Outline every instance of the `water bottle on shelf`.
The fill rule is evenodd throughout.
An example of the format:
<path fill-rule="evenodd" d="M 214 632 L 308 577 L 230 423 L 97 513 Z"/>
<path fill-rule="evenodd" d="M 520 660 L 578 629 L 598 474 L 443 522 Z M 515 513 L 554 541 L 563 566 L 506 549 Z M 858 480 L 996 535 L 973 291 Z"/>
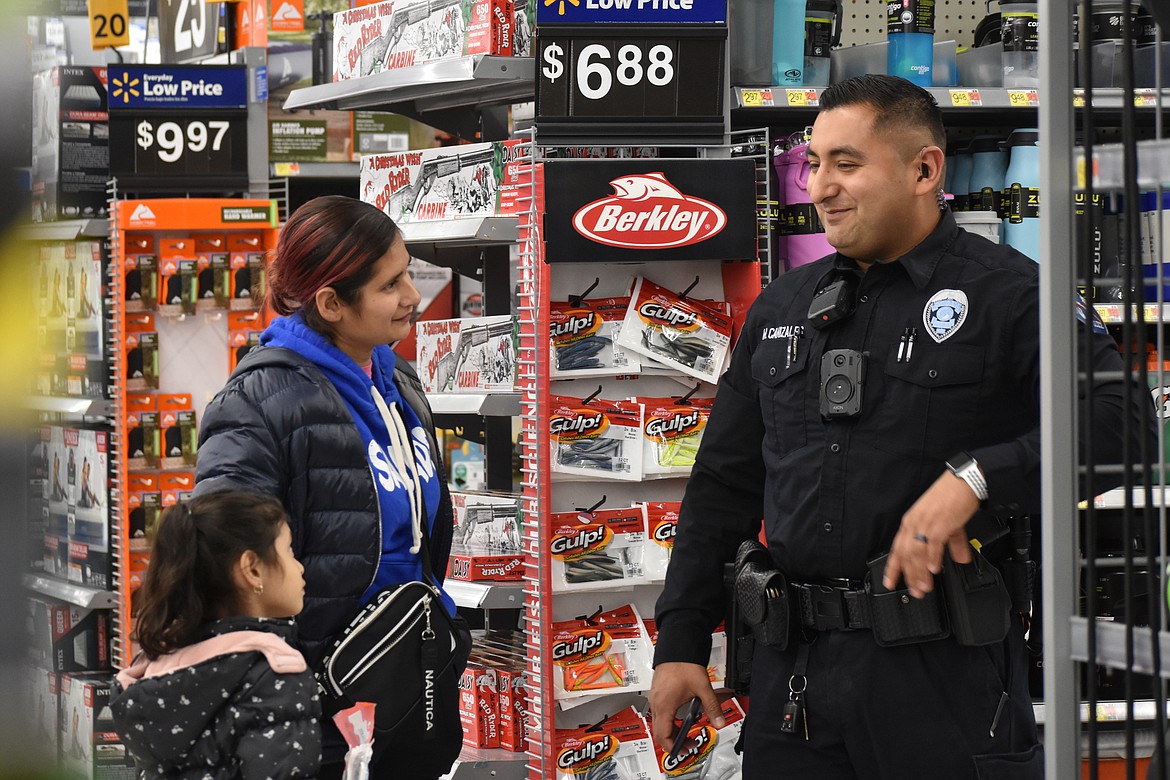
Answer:
<path fill-rule="evenodd" d="M 1039 130 L 1034 128 L 1016 129 L 1008 136 L 1009 162 L 1005 178 L 1004 193 L 1008 205 L 1007 216 L 1003 223 L 1003 242 L 1012 246 L 1035 261 L 1040 261 L 1040 177 Z"/>
<path fill-rule="evenodd" d="M 933 83 L 933 48 L 935 4 L 933 0 L 887 0 L 888 74 L 902 77 L 924 88 L 930 88 Z"/>
<path fill-rule="evenodd" d="M 1001 194 L 1008 167 L 1008 155 L 1002 140 L 993 136 L 980 136 L 973 139 L 970 145 L 971 161 L 971 171 L 968 191 L 967 208 L 971 211 L 989 211 L 997 214 L 1002 218 L 1000 211 Z"/>
<path fill-rule="evenodd" d="M 839 28 L 835 22 L 841 15 L 840 0 L 807 0 L 805 19 L 804 62 L 804 84 L 808 86 L 828 86 L 830 76 L 830 55 L 832 47 L 839 42 Z"/>
<path fill-rule="evenodd" d="M 1001 4 L 1001 28 L 1003 47 L 1002 61 L 1003 73 L 1003 87 L 1008 88 L 1037 87 L 1039 83 L 1039 60 L 1038 11 L 1036 2 L 1020 2 Z"/>
<path fill-rule="evenodd" d="M 791 269 L 814 261 L 835 251 L 825 238 L 824 229 L 808 192 L 808 181 L 810 166 L 807 157 L 808 143 L 801 143 L 789 149 L 789 161 L 785 185 L 785 197 L 788 220 L 787 253 L 787 268 Z"/>
<path fill-rule="evenodd" d="M 951 192 L 953 196 L 951 207 L 954 212 L 966 211 L 969 198 L 969 189 L 972 164 L 972 158 L 968 145 L 962 145 L 957 148 L 952 161 L 953 173 L 951 177 Z"/>
<path fill-rule="evenodd" d="M 772 57 L 771 65 L 772 85 L 784 87 L 798 87 L 804 84 L 803 68 L 804 64 L 805 0 L 773 0 Z"/>
<path fill-rule="evenodd" d="M 775 199 L 778 204 L 778 217 L 776 221 L 776 256 L 778 268 L 788 268 L 788 240 L 786 194 L 786 183 L 790 161 L 788 149 L 785 142 L 781 140 L 776 146 L 773 152 L 773 163 L 776 174 L 777 185 Z"/>

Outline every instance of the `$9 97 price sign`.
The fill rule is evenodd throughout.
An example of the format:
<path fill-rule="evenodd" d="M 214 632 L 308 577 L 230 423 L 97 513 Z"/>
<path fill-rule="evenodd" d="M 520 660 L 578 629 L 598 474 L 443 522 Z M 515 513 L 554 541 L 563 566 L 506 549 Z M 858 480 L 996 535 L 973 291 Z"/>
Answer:
<path fill-rule="evenodd" d="M 597 35 L 597 25 L 584 29 L 562 27 L 538 36 L 537 119 L 542 134 L 571 134 L 663 132 L 670 134 L 690 125 L 692 133 L 697 125 L 717 125 L 722 133 L 724 88 L 722 78 L 726 39 L 725 30 L 636 27 L 605 26 L 606 37 Z"/>
<path fill-rule="evenodd" d="M 224 111 L 204 116 L 194 111 L 188 116 L 157 112 L 141 112 L 128 116 L 111 113 L 111 172 L 125 188 L 132 189 L 137 186 L 179 186 L 203 189 L 227 189 L 247 183 L 247 134 L 246 115 L 232 116 L 236 112 Z"/>

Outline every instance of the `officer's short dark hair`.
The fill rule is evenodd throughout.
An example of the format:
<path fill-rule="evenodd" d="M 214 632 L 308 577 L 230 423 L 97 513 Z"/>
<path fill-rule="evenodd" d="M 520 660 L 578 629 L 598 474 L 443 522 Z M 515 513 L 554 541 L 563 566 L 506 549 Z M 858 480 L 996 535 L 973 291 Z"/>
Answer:
<path fill-rule="evenodd" d="M 820 99 L 820 110 L 825 111 L 852 105 L 866 105 L 875 111 L 875 132 L 897 132 L 912 128 L 922 128 L 928 132 L 934 144 L 945 149 L 946 135 L 941 112 L 935 99 L 927 90 L 899 77 L 867 73 L 827 87 L 822 93 Z"/>

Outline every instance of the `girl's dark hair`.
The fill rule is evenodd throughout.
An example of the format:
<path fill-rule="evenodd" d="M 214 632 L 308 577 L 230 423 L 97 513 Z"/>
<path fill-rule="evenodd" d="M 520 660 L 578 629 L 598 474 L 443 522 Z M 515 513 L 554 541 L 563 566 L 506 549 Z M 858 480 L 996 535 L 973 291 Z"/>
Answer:
<path fill-rule="evenodd" d="M 136 595 L 135 614 L 135 638 L 149 658 L 156 658 L 197 641 L 201 626 L 208 620 L 233 614 L 237 608 L 237 593 L 231 571 L 243 553 L 250 550 L 268 564 L 276 561 L 275 543 L 288 516 L 279 500 L 259 493 L 227 491 L 202 496 L 172 506 L 162 513 L 143 584 Z"/>
<path fill-rule="evenodd" d="M 332 195 L 315 198 L 298 208 L 282 228 L 267 271 L 267 301 L 278 314 L 289 315 L 300 310 L 306 323 L 319 333 L 329 336 L 332 330 L 316 309 L 315 294 L 324 287 L 332 287 L 345 304 L 354 304 L 362 288 L 371 278 L 376 264 L 388 251 L 401 231 L 393 220 L 373 205 L 349 197 Z"/>
<path fill-rule="evenodd" d="M 914 128 L 926 129 L 934 145 L 946 149 L 946 135 L 941 112 L 933 95 L 928 91 L 902 78 L 879 74 L 865 74 L 827 87 L 822 93 L 820 100 L 820 110 L 825 111 L 852 105 L 867 105 L 875 112 L 875 130 L 881 132 L 900 132 Z"/>

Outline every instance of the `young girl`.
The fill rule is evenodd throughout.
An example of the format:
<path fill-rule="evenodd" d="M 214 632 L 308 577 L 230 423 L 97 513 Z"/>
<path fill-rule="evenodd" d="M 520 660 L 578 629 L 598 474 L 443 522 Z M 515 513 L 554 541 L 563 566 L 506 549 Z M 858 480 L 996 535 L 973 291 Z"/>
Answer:
<path fill-rule="evenodd" d="M 278 499 L 255 493 L 221 491 L 170 507 L 161 518 L 136 612 L 136 637 L 143 651 L 133 665 L 119 673 L 111 703 L 118 732 L 148 780 L 168 778 L 206 778 L 216 780 L 239 778 L 314 778 L 319 771 L 321 744 L 317 687 L 302 655 L 294 647 L 296 628 L 292 617 L 302 610 L 304 598 L 303 568 L 293 556 L 287 517 Z"/>

